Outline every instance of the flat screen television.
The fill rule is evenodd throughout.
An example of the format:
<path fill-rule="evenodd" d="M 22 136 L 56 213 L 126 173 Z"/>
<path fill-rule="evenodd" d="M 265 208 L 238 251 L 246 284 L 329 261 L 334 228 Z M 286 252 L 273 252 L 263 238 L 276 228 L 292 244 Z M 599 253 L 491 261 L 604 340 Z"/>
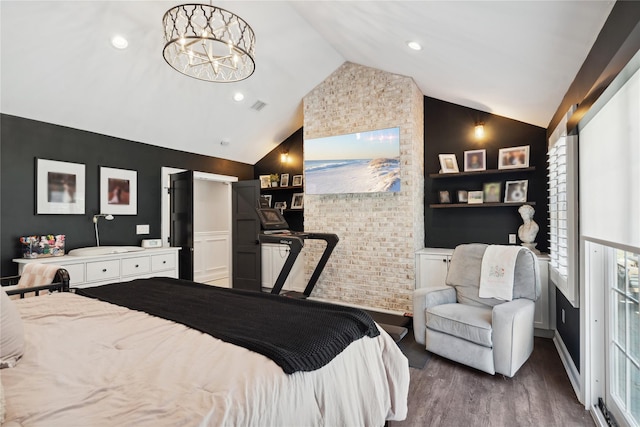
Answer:
<path fill-rule="evenodd" d="M 305 194 L 311 194 L 370 193 L 379 192 L 400 192 L 400 166 L 399 127 L 390 128 L 312 139 L 304 140 L 304 160 Z"/>

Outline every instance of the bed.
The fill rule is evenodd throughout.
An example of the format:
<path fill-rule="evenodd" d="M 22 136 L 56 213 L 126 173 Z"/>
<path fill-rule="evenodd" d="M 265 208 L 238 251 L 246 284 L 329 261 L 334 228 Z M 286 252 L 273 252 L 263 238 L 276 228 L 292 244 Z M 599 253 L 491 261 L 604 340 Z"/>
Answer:
<path fill-rule="evenodd" d="M 389 335 L 381 328 L 370 328 L 359 310 L 353 315 L 362 321 L 356 334 L 362 334 L 340 350 L 321 337 L 319 346 L 303 344 L 303 353 L 312 352 L 311 362 L 300 361 L 300 355 L 292 355 L 288 341 L 296 342 L 309 333 L 295 314 L 268 316 L 290 306 L 324 322 L 322 311 L 328 310 L 330 316 L 349 308 L 264 294 L 223 289 L 167 278 L 152 278 L 80 290 L 76 293 L 61 292 L 13 301 L 24 325 L 24 353 L 15 366 L 0 370 L 5 402 L 5 422 L 15 422 L 23 426 L 247 426 L 382 426 L 388 420 L 401 420 L 406 417 L 409 376 L 408 362 Z M 158 311 L 187 313 L 185 324 L 159 317 Z M 225 336 L 225 341 L 202 331 L 217 319 L 228 326 L 210 333 Z M 251 328 L 251 322 L 266 324 L 254 337 L 233 336 Z M 273 348 L 271 335 L 282 332 L 284 349 Z M 179 301 L 163 291 L 173 286 L 179 288 Z M 146 305 L 154 315 L 142 311 L 138 304 Z M 257 351 L 230 342 L 253 345 Z M 355 333 L 352 325 L 346 335 Z"/>

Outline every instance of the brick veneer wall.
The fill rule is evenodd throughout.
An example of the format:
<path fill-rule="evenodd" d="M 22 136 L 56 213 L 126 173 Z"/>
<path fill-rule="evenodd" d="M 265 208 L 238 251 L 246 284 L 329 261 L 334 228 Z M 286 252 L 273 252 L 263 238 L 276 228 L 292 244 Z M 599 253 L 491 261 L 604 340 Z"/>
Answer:
<path fill-rule="evenodd" d="M 346 62 L 304 98 L 304 139 L 309 139 L 399 126 L 400 130 L 400 164 L 401 190 L 396 193 L 375 193 L 320 195 L 304 195 L 304 226 L 306 231 L 337 233 L 340 241 L 315 287 L 313 296 L 362 306 L 403 312 L 411 310 L 415 276 L 414 252 L 424 247 L 424 160 L 423 95 L 411 78 Z M 322 252 L 325 244 L 310 240 L 305 243 L 305 272 L 308 279 Z"/>

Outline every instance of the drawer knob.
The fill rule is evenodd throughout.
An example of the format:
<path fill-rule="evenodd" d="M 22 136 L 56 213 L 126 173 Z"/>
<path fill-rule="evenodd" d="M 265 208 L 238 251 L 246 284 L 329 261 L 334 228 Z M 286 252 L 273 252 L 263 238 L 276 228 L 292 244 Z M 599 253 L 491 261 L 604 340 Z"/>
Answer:
<path fill-rule="evenodd" d="M 163 260 L 163 264 L 166 264 L 167 263 L 166 259 L 164 262 Z"/>
<path fill-rule="evenodd" d="M 135 268 L 138 268 L 140 266 L 137 264 L 136 263 Z"/>
<path fill-rule="evenodd" d="M 107 270 L 108 269 L 104 268 L 103 267 L 102 272 L 107 272 Z"/>

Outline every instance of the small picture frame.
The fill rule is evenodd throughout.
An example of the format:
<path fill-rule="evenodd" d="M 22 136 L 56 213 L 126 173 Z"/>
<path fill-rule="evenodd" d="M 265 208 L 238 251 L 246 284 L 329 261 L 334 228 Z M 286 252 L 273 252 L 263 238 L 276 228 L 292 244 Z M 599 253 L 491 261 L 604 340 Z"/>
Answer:
<path fill-rule="evenodd" d="M 282 175 L 281 173 L 280 186 L 281 187 L 288 187 L 289 185 L 289 174 L 287 173 L 283 173 Z"/>
<path fill-rule="evenodd" d="M 137 215 L 137 171 L 111 168 L 107 167 L 100 167 L 100 213 L 106 214 L 123 215 Z"/>
<path fill-rule="evenodd" d="M 303 175 L 294 175 L 292 181 L 292 186 L 296 187 L 301 186 L 302 186 L 303 182 Z"/>
<path fill-rule="evenodd" d="M 270 175 L 261 175 L 259 176 L 260 184 L 260 188 L 267 188 L 271 187 Z"/>
<path fill-rule="evenodd" d="M 36 158 L 36 214 L 85 214 L 85 165 L 82 164 Z"/>
<path fill-rule="evenodd" d="M 446 204 L 451 203 L 451 200 L 449 191 L 439 191 L 439 202 L 443 204 Z"/>
<path fill-rule="evenodd" d="M 287 204 L 286 201 L 278 201 L 280 202 L 275 202 L 274 208 L 277 209 L 278 209 L 282 212 L 287 208 Z"/>
<path fill-rule="evenodd" d="M 302 209 L 303 207 L 303 199 L 304 193 L 294 193 L 292 197 L 292 202 L 291 209 Z"/>
<path fill-rule="evenodd" d="M 472 150 L 464 152 L 464 171 L 482 171 L 486 170 L 486 152 L 485 148 L 480 150 Z"/>
<path fill-rule="evenodd" d="M 527 201 L 528 180 L 519 180 L 517 181 L 507 181 L 505 185 L 505 196 L 504 203 L 522 203 Z"/>
<path fill-rule="evenodd" d="M 439 154 L 439 159 L 441 167 L 440 173 L 458 173 L 459 170 L 455 154 Z"/>
<path fill-rule="evenodd" d="M 468 191 L 466 190 L 458 190 L 457 193 L 457 199 L 458 203 L 467 203 L 468 201 Z"/>
<path fill-rule="evenodd" d="M 482 204 L 483 202 L 483 191 L 469 191 L 468 194 L 468 204 Z"/>
<path fill-rule="evenodd" d="M 517 147 L 503 148 L 499 150 L 498 165 L 498 169 L 508 169 L 529 168 L 529 158 L 530 146 L 519 146 Z"/>
<path fill-rule="evenodd" d="M 483 203 L 499 203 L 501 200 L 501 182 L 490 182 L 483 184 Z"/>
<path fill-rule="evenodd" d="M 260 207 L 263 208 L 267 208 L 271 207 L 272 201 L 272 195 L 261 195 L 260 198 Z"/>

